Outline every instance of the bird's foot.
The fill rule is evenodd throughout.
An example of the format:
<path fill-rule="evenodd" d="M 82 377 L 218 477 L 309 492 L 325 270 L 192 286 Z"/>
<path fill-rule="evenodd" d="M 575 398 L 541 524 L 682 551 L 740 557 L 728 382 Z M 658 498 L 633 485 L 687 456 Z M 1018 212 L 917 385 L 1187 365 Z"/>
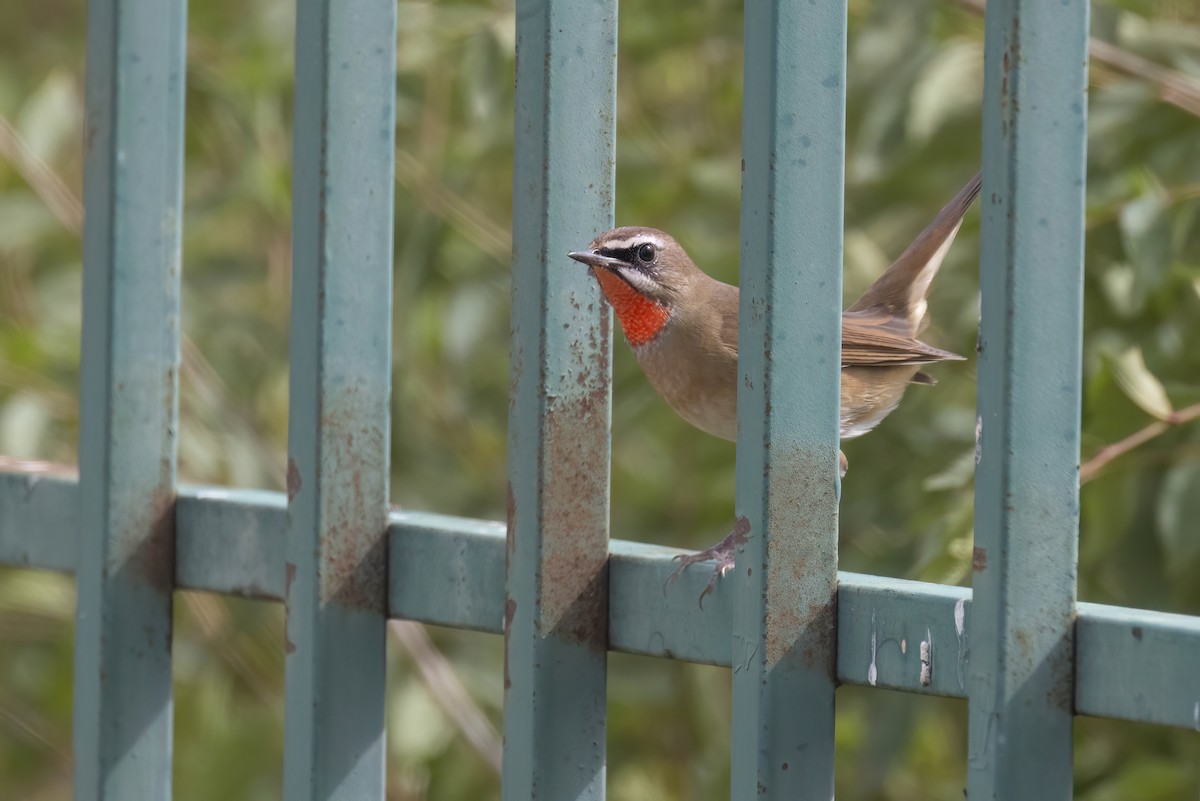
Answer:
<path fill-rule="evenodd" d="M 718 579 L 731 571 L 735 565 L 735 551 L 737 546 L 745 542 L 749 529 L 749 522 L 744 518 L 739 518 L 733 530 L 717 544 L 694 554 L 680 555 L 673 558 L 680 564 L 667 579 L 664 590 L 690 565 L 713 560 L 716 564 L 706 586 L 699 598 L 699 604 L 702 609 L 704 596 L 712 592 Z"/>

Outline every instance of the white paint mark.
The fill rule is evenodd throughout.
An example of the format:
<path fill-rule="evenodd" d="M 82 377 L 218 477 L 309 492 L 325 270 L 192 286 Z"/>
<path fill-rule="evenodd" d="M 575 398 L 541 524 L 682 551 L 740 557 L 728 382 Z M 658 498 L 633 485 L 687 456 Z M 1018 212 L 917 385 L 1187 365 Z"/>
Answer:
<path fill-rule="evenodd" d="M 877 678 L 877 667 L 876 663 L 877 647 L 877 637 L 875 615 L 875 611 L 872 609 L 872 630 L 870 642 L 871 648 L 871 661 L 868 670 L 868 681 L 871 686 L 876 686 Z"/>
<path fill-rule="evenodd" d="M 1200 701 L 1197 701 L 1194 706 L 1193 715 L 1194 727 L 1196 731 L 1200 731 Z"/>
<path fill-rule="evenodd" d="M 901 642 L 901 646 L 902 654 L 906 654 L 906 650 L 907 646 L 906 639 L 902 639 Z"/>
<path fill-rule="evenodd" d="M 758 644 L 738 635 L 735 635 L 735 641 L 740 644 L 740 649 L 744 659 L 736 662 L 732 665 L 733 673 L 736 673 L 742 670 L 749 670 L 758 649 Z M 739 649 L 739 645 L 735 645 L 735 653 Z"/>
<path fill-rule="evenodd" d="M 926 629 L 926 639 L 920 643 L 920 680 L 921 686 L 926 687 L 931 684 L 932 676 L 932 637 L 930 629 Z"/>
<path fill-rule="evenodd" d="M 961 598 L 955 602 L 954 613 L 954 621 L 958 648 L 957 671 L 957 679 L 960 690 L 965 689 L 965 665 L 967 658 L 965 627 L 965 608 L 966 598 Z"/>
<path fill-rule="evenodd" d="M 980 462 L 981 456 L 982 426 L 982 416 L 977 416 L 975 436 L 976 441 L 975 446 L 975 462 L 977 466 Z"/>

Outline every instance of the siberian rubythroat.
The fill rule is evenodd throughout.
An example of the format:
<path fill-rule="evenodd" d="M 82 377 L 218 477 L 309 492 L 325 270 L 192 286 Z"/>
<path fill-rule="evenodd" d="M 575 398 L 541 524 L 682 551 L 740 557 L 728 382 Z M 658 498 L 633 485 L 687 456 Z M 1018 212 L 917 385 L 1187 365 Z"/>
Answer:
<path fill-rule="evenodd" d="M 617 317 L 641 368 L 655 389 L 683 419 L 706 432 L 728 440 L 736 439 L 736 420 L 739 289 L 712 278 L 698 268 L 682 247 L 668 234 L 649 227 L 621 227 L 600 234 L 585 251 L 569 253 L 571 258 L 589 266 Z M 887 270 L 843 313 L 840 403 L 840 437 L 853 438 L 871 431 L 898 405 L 909 383 L 931 384 L 935 381 L 921 369 L 924 364 L 964 358 L 921 342 L 918 338 L 926 323 L 927 294 L 966 213 L 980 191 L 980 174 L 975 175 Z M 680 570 L 693 563 L 713 559 L 717 562 L 707 593 L 716 578 L 732 569 L 736 533 L 732 533 L 715 546 L 681 559 Z M 841 454 L 842 475 L 846 473 L 846 458 Z"/>

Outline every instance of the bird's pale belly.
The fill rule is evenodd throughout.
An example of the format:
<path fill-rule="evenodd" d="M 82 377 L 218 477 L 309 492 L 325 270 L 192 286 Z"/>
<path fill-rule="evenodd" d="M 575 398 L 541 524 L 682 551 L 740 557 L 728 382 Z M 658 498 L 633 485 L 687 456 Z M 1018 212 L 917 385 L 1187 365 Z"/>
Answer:
<path fill-rule="evenodd" d="M 841 407 L 840 434 L 843 439 L 855 438 L 868 432 L 880 423 L 899 404 L 910 381 L 919 370 L 918 366 L 903 365 L 888 367 L 849 367 L 842 370 L 840 401 Z"/>
<path fill-rule="evenodd" d="M 669 330 L 663 332 L 656 341 L 635 349 L 635 354 L 643 371 L 658 394 L 688 423 L 714 436 L 731 441 L 736 438 L 736 389 L 737 361 L 723 353 L 692 353 L 685 355 L 673 346 L 677 344 L 676 332 Z"/>

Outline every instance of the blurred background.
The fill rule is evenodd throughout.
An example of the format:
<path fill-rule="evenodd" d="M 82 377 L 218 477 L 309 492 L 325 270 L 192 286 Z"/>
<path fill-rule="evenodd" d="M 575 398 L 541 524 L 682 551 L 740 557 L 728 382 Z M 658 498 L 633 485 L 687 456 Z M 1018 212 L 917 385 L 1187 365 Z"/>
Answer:
<path fill-rule="evenodd" d="M 1200 6 L 1192 0 L 1096 0 L 1093 5 L 1087 233 L 1082 518 L 1078 595 L 1083 600 L 1200 614 L 1200 421 L 1200 256 Z M 503 520 L 505 491 L 514 23 L 513 1 L 400 2 L 397 101 L 393 499 L 408 508 Z M 293 8 L 287 0 L 206 0 L 189 11 L 180 480 L 282 490 L 286 459 Z M 82 0 L 8 4 L 0 31 L 0 452 L 13 459 L 74 463 L 78 424 L 81 241 L 81 135 L 85 10 Z M 979 166 L 982 9 L 971 0 L 850 1 L 845 287 L 850 298 L 876 277 Z M 623 0 L 620 10 L 617 222 L 670 229 L 714 276 L 737 280 L 742 5 L 732 0 Z M 939 386 L 912 388 L 903 406 L 872 434 L 845 446 L 852 468 L 843 486 L 841 560 L 844 569 L 954 584 L 970 584 L 976 365 L 970 361 L 936 367 Z M 177 799 L 269 799 L 281 796 L 284 615 L 280 605 L 177 593 L 175 786 Z M 399 625 L 389 653 L 389 799 L 497 799 L 502 643 L 499 637 Z M 734 447 L 688 428 L 653 394 L 618 334 L 614 370 L 612 535 L 681 546 L 706 546 L 728 530 L 733 515 Z M 728 798 L 729 675 L 723 670 L 613 654 L 610 677 L 609 793 L 616 801 Z M 8 800 L 69 798 L 73 585 L 66 576 L 0 569 L 0 796 Z M 838 694 L 839 799 L 962 799 L 965 782 L 965 703 L 844 687 Z M 1200 734 L 1079 718 L 1075 770 L 1080 800 L 1200 798 Z M 972 210 L 932 292 L 929 343 L 973 355 L 978 315 L 978 213 Z"/>

